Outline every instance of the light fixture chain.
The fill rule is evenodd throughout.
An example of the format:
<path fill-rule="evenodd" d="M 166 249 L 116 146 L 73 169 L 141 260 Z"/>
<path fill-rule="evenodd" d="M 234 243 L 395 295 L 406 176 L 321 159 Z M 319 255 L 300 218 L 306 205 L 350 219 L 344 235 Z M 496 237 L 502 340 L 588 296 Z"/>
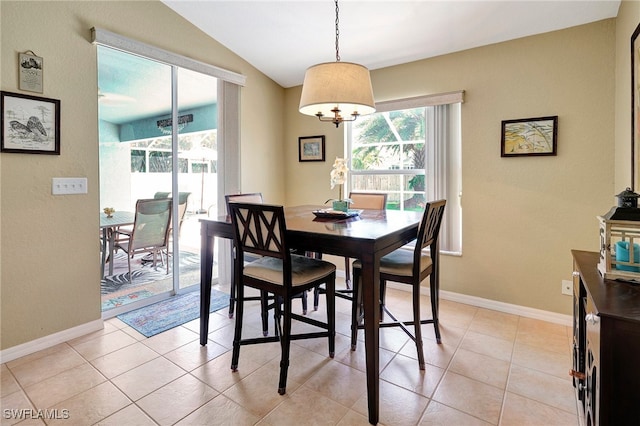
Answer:
<path fill-rule="evenodd" d="M 338 0 L 335 0 L 336 10 L 335 28 L 336 38 L 335 44 L 336 50 L 336 62 L 340 62 L 339 47 L 339 11 Z"/>

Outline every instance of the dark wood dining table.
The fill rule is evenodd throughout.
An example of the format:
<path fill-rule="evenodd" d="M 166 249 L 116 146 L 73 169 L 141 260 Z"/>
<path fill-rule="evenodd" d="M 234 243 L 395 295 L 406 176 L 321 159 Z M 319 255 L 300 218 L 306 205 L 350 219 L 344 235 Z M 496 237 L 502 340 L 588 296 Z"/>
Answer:
<path fill-rule="evenodd" d="M 417 212 L 386 210 L 363 210 L 359 216 L 347 219 L 334 219 L 318 218 L 312 213 L 323 206 L 304 205 L 306 206 L 285 207 L 285 215 L 287 230 L 287 242 L 291 248 L 358 259 L 362 262 L 363 299 L 369 423 L 377 425 L 379 418 L 379 275 L 378 273 L 381 257 L 415 239 L 422 213 Z M 201 277 L 200 342 L 202 346 L 207 344 L 213 258 L 215 237 L 233 239 L 233 230 L 229 217 L 222 216 L 215 219 L 211 218 L 201 218 Z"/>

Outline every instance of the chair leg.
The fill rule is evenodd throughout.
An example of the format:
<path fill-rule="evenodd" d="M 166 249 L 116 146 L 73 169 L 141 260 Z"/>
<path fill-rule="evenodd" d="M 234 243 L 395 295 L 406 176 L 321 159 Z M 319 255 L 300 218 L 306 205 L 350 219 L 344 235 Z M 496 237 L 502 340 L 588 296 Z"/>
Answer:
<path fill-rule="evenodd" d="M 345 282 L 347 290 L 352 288 L 351 275 L 349 260 L 349 258 L 345 258 Z"/>
<path fill-rule="evenodd" d="M 233 274 L 232 275 L 230 282 L 230 291 L 229 304 L 228 317 L 233 319 L 234 315 L 234 309 L 237 298 L 236 295 L 236 289 L 235 280 Z"/>
<path fill-rule="evenodd" d="M 237 371 L 240 349 L 240 344 L 242 332 L 243 313 L 244 305 L 244 290 L 243 286 L 238 286 L 237 291 L 237 309 L 235 321 L 235 329 L 233 342 L 232 347 L 233 347 L 232 352 L 231 371 L 236 372 Z"/>
<path fill-rule="evenodd" d="M 302 292 L 301 296 L 303 312 L 303 316 L 307 314 L 308 307 L 307 298 L 307 292 L 306 290 Z"/>
<path fill-rule="evenodd" d="M 127 252 L 128 269 L 128 273 L 129 283 L 132 284 L 131 263 L 130 265 L 130 261 L 131 257 Z"/>
<path fill-rule="evenodd" d="M 280 366 L 280 375 L 278 391 L 279 395 L 284 395 L 286 392 L 286 385 L 288 372 L 290 348 L 291 324 L 292 302 L 290 298 L 287 298 L 284 302 L 284 307 L 283 320 L 282 333 L 280 339 L 282 352 Z"/>
<path fill-rule="evenodd" d="M 319 302 L 320 290 L 320 286 L 318 286 L 314 288 L 314 311 L 316 311 L 318 310 Z"/>
<path fill-rule="evenodd" d="M 354 269 L 353 274 L 352 312 L 351 327 L 351 350 L 354 351 L 356 350 L 357 340 L 358 326 L 360 322 L 361 314 L 361 303 L 362 295 L 360 277 L 360 269 Z"/>
<path fill-rule="evenodd" d="M 430 295 L 434 328 L 437 343 L 441 345 L 441 336 L 439 328 L 439 285 L 438 280 L 436 274 L 431 273 L 430 278 Z"/>
<path fill-rule="evenodd" d="M 385 300 L 386 296 L 386 280 L 380 279 L 380 321 L 382 321 L 384 317 Z"/>
<path fill-rule="evenodd" d="M 423 351 L 423 345 L 421 333 L 420 298 L 420 289 L 419 285 L 414 285 L 412 289 L 413 309 L 414 334 L 419 366 L 420 370 L 425 370 L 425 363 Z"/>
<path fill-rule="evenodd" d="M 264 291 L 261 291 L 261 312 L 263 331 L 263 336 L 268 336 L 268 292 Z"/>
<path fill-rule="evenodd" d="M 334 359 L 335 351 L 335 273 L 328 281 L 326 284 L 326 293 L 327 315 L 327 319 L 329 338 L 328 336 L 329 352 L 329 356 Z"/>

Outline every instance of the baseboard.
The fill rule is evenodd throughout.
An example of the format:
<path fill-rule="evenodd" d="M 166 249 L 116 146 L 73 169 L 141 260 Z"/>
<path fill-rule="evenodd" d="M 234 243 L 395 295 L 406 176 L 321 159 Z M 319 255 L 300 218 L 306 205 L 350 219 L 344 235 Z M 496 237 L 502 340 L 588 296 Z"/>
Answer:
<path fill-rule="evenodd" d="M 453 292 L 440 290 L 440 299 L 448 300 L 469 305 L 521 316 L 529 318 L 541 320 L 566 326 L 573 326 L 573 317 L 570 315 L 566 315 L 523 306 L 511 304 Z M 408 291 L 406 285 L 396 284 L 388 281 L 387 287 L 404 291 Z M 429 287 L 422 287 L 421 292 L 427 296 L 429 293 Z"/>
<path fill-rule="evenodd" d="M 0 363 L 5 363 L 27 355 L 31 354 L 85 335 L 103 329 L 104 325 L 103 319 L 99 319 L 68 329 L 40 338 L 0 351 Z"/>

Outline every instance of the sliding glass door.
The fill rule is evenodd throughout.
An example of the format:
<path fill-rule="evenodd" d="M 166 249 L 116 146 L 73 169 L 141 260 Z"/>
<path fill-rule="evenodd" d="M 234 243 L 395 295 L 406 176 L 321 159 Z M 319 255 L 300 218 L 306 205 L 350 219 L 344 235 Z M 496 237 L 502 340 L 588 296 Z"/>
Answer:
<path fill-rule="evenodd" d="M 132 223 L 116 224 L 100 234 L 108 240 L 103 242 L 106 252 L 101 286 L 103 317 L 108 317 L 197 287 L 199 283 L 200 251 L 199 218 L 207 216 L 209 211 L 217 208 L 218 192 L 218 79 L 209 75 L 108 47 L 98 46 L 100 189 L 100 208 L 111 207 L 118 212 L 130 212 L 132 218 L 138 199 L 169 198 L 173 201 L 169 248 L 161 252 L 154 266 L 154 256 L 150 254 L 135 255 L 130 259 L 131 269 L 130 274 L 125 253 L 114 246 L 113 241 L 127 237 L 113 232 L 131 229 Z"/>

